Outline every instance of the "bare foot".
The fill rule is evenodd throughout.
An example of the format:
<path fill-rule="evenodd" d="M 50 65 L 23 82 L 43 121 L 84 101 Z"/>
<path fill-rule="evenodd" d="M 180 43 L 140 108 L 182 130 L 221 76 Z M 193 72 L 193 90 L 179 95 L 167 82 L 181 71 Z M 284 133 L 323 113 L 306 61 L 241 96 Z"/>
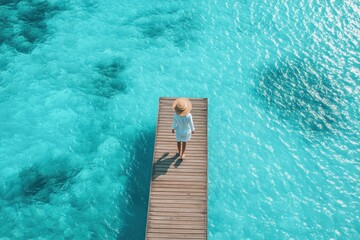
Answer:
<path fill-rule="evenodd" d="M 185 159 L 185 155 L 186 156 L 184 153 L 181 157 L 183 159 Z"/>

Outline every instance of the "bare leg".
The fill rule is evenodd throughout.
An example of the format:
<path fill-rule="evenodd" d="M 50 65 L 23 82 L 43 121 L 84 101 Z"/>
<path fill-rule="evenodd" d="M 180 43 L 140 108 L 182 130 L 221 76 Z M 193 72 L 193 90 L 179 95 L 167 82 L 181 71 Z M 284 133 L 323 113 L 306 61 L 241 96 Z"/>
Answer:
<path fill-rule="evenodd" d="M 179 156 L 180 155 L 181 149 L 181 142 L 177 142 L 178 152 Z"/>
<path fill-rule="evenodd" d="M 185 157 L 186 143 L 187 142 L 182 142 L 182 152 L 181 157 L 184 158 Z"/>

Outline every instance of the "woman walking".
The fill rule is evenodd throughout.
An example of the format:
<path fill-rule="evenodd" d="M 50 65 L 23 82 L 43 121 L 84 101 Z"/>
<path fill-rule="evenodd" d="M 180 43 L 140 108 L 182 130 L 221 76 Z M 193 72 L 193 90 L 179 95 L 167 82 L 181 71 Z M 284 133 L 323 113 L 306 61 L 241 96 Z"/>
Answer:
<path fill-rule="evenodd" d="M 189 140 L 190 142 L 191 134 L 195 134 L 195 129 L 191 113 L 190 112 L 192 108 L 192 104 L 189 99 L 185 98 L 179 98 L 174 101 L 172 106 L 175 112 L 174 114 L 174 118 L 172 126 L 172 133 L 176 133 L 176 138 L 178 150 L 178 153 L 183 160 L 185 157 L 186 144 Z"/>

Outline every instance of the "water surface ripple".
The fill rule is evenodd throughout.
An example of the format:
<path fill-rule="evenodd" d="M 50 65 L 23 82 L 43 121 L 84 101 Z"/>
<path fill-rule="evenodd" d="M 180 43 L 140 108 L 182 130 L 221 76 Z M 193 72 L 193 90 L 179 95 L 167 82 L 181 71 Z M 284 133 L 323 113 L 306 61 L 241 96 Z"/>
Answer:
<path fill-rule="evenodd" d="M 360 137 L 360 72 L 359 68 L 360 4 L 354 0 L 334 1 L 330 0 L 296 1 L 279 0 L 243 1 L 138 1 L 136 5 L 130 0 L 80 1 L 15 0 L 0 2 L 0 14 L 3 20 L 0 27 L 0 239 L 144 239 L 144 234 L 158 100 L 159 96 L 209 97 L 209 217 L 208 221 L 209 239 L 360 239 L 360 185 L 359 181 Z"/>

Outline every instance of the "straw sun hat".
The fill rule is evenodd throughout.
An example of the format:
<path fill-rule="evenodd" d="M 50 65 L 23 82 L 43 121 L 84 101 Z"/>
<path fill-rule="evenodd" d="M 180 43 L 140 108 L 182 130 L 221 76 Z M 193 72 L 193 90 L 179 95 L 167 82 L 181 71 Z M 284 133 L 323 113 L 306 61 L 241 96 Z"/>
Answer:
<path fill-rule="evenodd" d="M 178 98 L 173 102 L 172 106 L 176 113 L 181 116 L 184 116 L 190 112 L 192 108 L 192 104 L 189 99 L 185 98 Z"/>

